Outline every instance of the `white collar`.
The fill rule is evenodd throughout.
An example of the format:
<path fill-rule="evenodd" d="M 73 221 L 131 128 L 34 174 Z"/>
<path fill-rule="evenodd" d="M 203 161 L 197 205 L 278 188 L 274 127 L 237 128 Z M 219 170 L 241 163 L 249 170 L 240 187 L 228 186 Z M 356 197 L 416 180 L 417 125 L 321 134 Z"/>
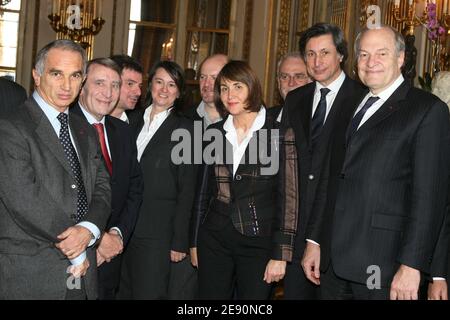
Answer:
<path fill-rule="evenodd" d="M 370 91 L 370 96 L 375 96 L 379 97 L 382 101 L 387 101 L 390 96 L 394 93 L 403 82 L 404 80 L 404 78 L 402 74 L 400 74 L 400 76 L 388 87 L 384 90 L 378 94 L 376 95 L 371 92 Z"/>
<path fill-rule="evenodd" d="M 338 92 L 342 85 L 345 80 L 345 74 L 342 70 L 341 72 L 337 79 L 336 79 L 325 88 L 328 88 L 330 91 L 330 93 L 334 93 L 334 94 Z M 317 81 L 316 82 L 316 88 L 315 93 L 321 92 L 319 90 L 326 87 L 324 86 Z"/>
<path fill-rule="evenodd" d="M 265 123 L 266 115 L 266 110 L 264 106 L 261 106 L 261 107 L 249 131 L 248 130 L 248 135 L 252 135 L 254 133 L 253 132 L 257 131 L 263 127 Z M 233 116 L 230 114 L 224 124 L 223 127 L 226 132 L 236 132 L 236 130 L 233 123 Z"/>

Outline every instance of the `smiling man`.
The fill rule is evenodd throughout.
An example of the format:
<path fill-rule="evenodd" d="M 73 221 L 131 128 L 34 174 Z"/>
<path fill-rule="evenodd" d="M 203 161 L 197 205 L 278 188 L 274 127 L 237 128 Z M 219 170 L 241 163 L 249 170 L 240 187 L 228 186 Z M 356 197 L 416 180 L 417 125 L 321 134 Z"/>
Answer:
<path fill-rule="evenodd" d="M 93 247 L 110 214 L 110 189 L 108 173 L 99 160 L 101 156 L 94 131 L 79 116 L 69 114 L 68 109 L 78 94 L 85 74 L 86 58 L 84 50 L 77 44 L 68 40 L 55 40 L 39 51 L 33 71 L 35 90 L 29 99 L 4 119 L 0 120 L 0 269 L 0 299 L 97 299 L 96 255 Z M 70 279 L 68 272 L 81 280 Z"/>
<path fill-rule="evenodd" d="M 305 229 L 310 215 L 314 214 L 312 210 L 318 187 L 318 181 L 324 165 L 330 138 L 334 135 L 345 135 L 345 129 L 336 130 L 336 124 L 350 119 L 356 103 L 364 93 L 364 88 L 345 74 L 343 68 L 348 55 L 346 42 L 342 30 L 338 27 L 331 24 L 319 23 L 306 30 L 299 41 L 300 52 L 306 63 L 307 72 L 314 81 L 291 91 L 287 94 L 283 111 L 282 126 L 292 127 L 296 135 L 297 148 L 300 155 L 299 160 L 300 200 L 299 217 L 293 262 L 288 264 L 285 282 L 285 299 L 316 299 L 318 295 L 317 287 L 307 280 L 300 266 L 300 262 L 305 246 Z"/>
<path fill-rule="evenodd" d="M 313 214 L 306 235 L 317 243 L 309 242 L 303 260 L 303 266 L 308 278 L 318 284 L 320 280 L 322 299 L 417 299 L 419 287 L 422 277 L 433 272 L 432 262 L 439 233 L 445 216 L 449 166 L 449 112 L 445 104 L 436 97 L 424 91 L 410 86 L 400 73 L 406 51 L 403 36 L 391 27 L 385 26 L 379 28 L 362 30 L 355 42 L 359 78 L 370 90 L 358 104 L 347 130 L 344 142 L 335 136 L 332 145 L 330 162 L 335 164 L 327 178 L 329 185 L 326 199 L 323 205 L 327 210 Z M 343 160 L 336 160 L 341 152 L 345 148 Z M 378 285 L 372 287 L 374 276 Z"/>
<path fill-rule="evenodd" d="M 128 117 L 126 112 L 134 110 L 140 99 L 142 93 L 143 75 L 143 69 L 140 63 L 133 58 L 126 55 L 115 55 L 110 58 L 118 65 L 121 70 L 121 77 L 122 83 L 119 101 L 111 113 L 112 116 L 129 123 Z"/>
<path fill-rule="evenodd" d="M 135 141 L 131 130 L 127 124 L 109 115 L 118 102 L 121 89 L 120 69 L 113 60 L 106 58 L 93 59 L 88 63 L 86 80 L 81 91 L 78 103 L 71 108 L 71 114 L 76 114 L 82 117 L 85 121 L 95 127 L 98 135 L 104 162 L 110 174 L 111 187 L 112 193 L 111 214 L 97 249 L 97 261 L 99 276 L 99 299 L 114 300 L 120 276 L 121 254 L 130 237 L 137 219 L 137 215 L 142 199 L 143 186 L 140 168 L 137 162 L 137 153 Z"/>

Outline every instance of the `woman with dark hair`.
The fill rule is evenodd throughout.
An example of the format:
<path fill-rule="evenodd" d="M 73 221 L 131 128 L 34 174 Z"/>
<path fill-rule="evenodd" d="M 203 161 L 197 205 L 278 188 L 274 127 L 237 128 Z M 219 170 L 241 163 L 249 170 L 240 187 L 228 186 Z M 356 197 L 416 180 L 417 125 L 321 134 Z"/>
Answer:
<path fill-rule="evenodd" d="M 170 140 L 175 129 L 185 129 L 192 132 L 192 122 L 187 118 L 182 117 L 179 113 L 182 107 L 184 88 L 184 78 L 182 69 L 175 62 L 161 61 L 156 64 L 149 73 L 149 91 L 151 95 L 150 105 L 144 110 L 139 110 L 130 116 L 130 123 L 135 129 L 137 139 L 138 159 L 142 169 L 144 180 L 144 198 L 133 235 L 125 251 L 119 293 L 119 297 L 123 299 L 169 299 L 173 296 L 170 291 L 177 291 L 170 282 L 173 277 L 171 273 L 174 265 L 184 259 L 189 249 L 189 223 L 194 194 L 195 174 L 193 164 L 175 164 L 172 158 L 172 149 L 178 142 Z"/>
<path fill-rule="evenodd" d="M 269 299 L 272 283 L 281 280 L 284 276 L 286 263 L 291 260 L 297 221 L 298 193 L 297 188 L 297 157 L 292 129 L 279 133 L 275 119 L 268 115 L 262 101 L 262 91 L 259 81 L 254 73 L 246 63 L 241 61 L 230 61 L 220 72 L 215 83 L 215 104 L 222 113 L 228 112 L 226 119 L 207 128 L 205 135 L 212 134 L 216 139 L 223 139 L 209 160 L 204 157 L 205 162 L 199 176 L 197 191 L 194 207 L 194 227 L 199 221 L 198 235 L 192 234 L 196 241 L 198 252 L 199 295 L 201 299 L 231 299 L 235 291 L 237 299 Z"/>

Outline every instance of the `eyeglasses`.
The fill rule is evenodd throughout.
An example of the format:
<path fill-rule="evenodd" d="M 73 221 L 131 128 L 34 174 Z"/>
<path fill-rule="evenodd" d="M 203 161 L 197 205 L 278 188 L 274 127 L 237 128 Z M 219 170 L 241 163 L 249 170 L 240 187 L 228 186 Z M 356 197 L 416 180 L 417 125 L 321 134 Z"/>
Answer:
<path fill-rule="evenodd" d="M 287 82 L 292 80 L 292 79 L 298 82 L 307 80 L 308 78 L 309 80 L 309 76 L 303 73 L 299 73 L 292 75 L 291 75 L 284 73 L 280 73 L 279 75 L 279 79 L 284 82 Z"/>

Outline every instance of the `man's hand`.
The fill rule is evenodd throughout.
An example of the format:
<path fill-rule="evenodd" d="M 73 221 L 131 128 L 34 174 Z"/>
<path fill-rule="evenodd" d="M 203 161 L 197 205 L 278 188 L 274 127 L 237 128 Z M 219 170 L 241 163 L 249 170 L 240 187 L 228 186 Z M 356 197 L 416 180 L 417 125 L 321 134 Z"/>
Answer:
<path fill-rule="evenodd" d="M 170 257 L 172 262 L 179 262 L 181 261 L 186 257 L 186 253 L 174 251 L 175 250 L 171 250 L 170 253 Z"/>
<path fill-rule="evenodd" d="M 194 267 L 198 268 L 198 264 L 197 249 L 196 247 L 192 247 L 194 248 L 190 248 L 190 253 L 191 263 Z"/>
<path fill-rule="evenodd" d="M 99 252 L 97 248 L 96 253 L 97 267 L 101 266 L 106 260 Z"/>
<path fill-rule="evenodd" d="M 306 276 L 310 281 L 317 285 L 320 285 L 320 246 L 311 242 L 307 242 L 307 243 L 301 263 L 301 265 Z"/>
<path fill-rule="evenodd" d="M 85 275 L 90 265 L 88 259 L 86 258 L 83 263 L 77 266 L 70 266 L 69 271 L 75 278 L 79 278 Z"/>
<path fill-rule="evenodd" d="M 113 258 L 122 253 L 123 249 L 123 243 L 121 238 L 115 229 L 104 233 L 100 241 L 99 248 L 98 246 L 97 252 L 103 257 L 106 262 L 110 262 Z"/>
<path fill-rule="evenodd" d="M 448 300 L 448 289 L 446 280 L 433 280 L 433 282 L 429 283 L 428 288 L 428 300 Z"/>
<path fill-rule="evenodd" d="M 264 281 L 269 284 L 273 282 L 277 282 L 284 278 L 285 273 L 286 269 L 286 261 L 279 260 L 275 260 L 271 259 L 267 264 L 266 267 L 263 280 Z"/>
<path fill-rule="evenodd" d="M 420 281 L 420 271 L 416 269 L 409 267 L 405 265 L 401 265 L 395 275 L 391 284 L 390 295 L 390 300 L 417 300 Z"/>
<path fill-rule="evenodd" d="M 62 252 L 62 253 L 70 259 L 73 259 L 77 257 L 83 252 L 85 251 L 89 243 L 92 239 L 92 234 L 87 228 L 80 226 L 72 226 L 67 229 L 56 238 L 62 241 L 54 245 Z"/>

